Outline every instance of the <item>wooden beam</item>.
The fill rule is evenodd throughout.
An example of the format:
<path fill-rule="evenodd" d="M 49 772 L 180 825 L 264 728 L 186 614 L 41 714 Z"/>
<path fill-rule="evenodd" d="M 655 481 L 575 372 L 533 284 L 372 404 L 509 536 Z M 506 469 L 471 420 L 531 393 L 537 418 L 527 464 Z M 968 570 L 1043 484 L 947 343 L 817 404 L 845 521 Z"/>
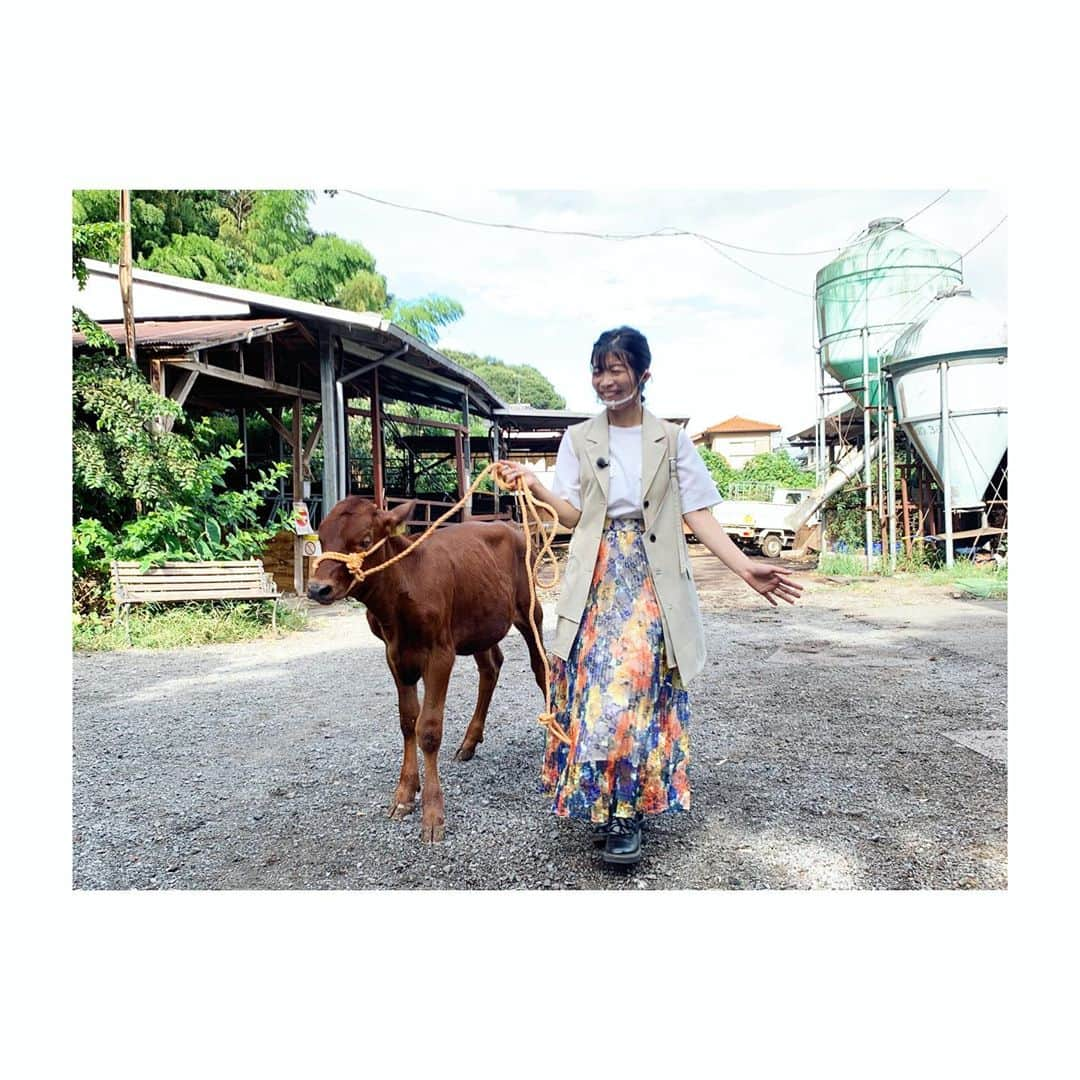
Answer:
<path fill-rule="evenodd" d="M 292 325 L 311 347 L 318 347 L 318 340 L 311 333 L 304 324 L 298 321 Z"/>
<path fill-rule="evenodd" d="M 320 400 L 319 395 L 309 390 L 300 390 L 296 387 L 261 378 L 212 365 L 204 361 L 193 361 L 185 357 L 181 359 L 164 359 L 156 362 L 187 370 L 193 371 L 226 381 L 260 389 L 268 390 L 284 397 L 294 398 L 299 394 L 304 400 L 316 402 Z"/>
<path fill-rule="evenodd" d="M 342 351 L 346 355 L 364 360 L 380 362 L 384 355 L 378 351 L 369 347 L 360 345 L 347 338 L 342 338 Z"/>
<path fill-rule="evenodd" d="M 304 448 L 303 455 L 303 462 L 305 467 L 308 465 L 311 455 L 321 433 L 322 425 L 322 418 L 320 415 L 316 420 L 315 426 Z"/>
<path fill-rule="evenodd" d="M 275 370 L 275 362 L 272 336 L 267 336 L 263 344 L 263 377 L 268 381 L 276 381 Z"/>
<path fill-rule="evenodd" d="M 383 413 L 386 417 L 400 423 L 404 423 L 411 426 L 435 427 L 464 435 L 468 433 L 466 428 L 461 425 L 450 422 L 445 422 L 418 417 L 404 416 L 395 414 Z"/>
<path fill-rule="evenodd" d="M 198 377 L 198 371 L 185 371 L 181 377 L 180 381 L 175 385 L 169 396 L 180 405 L 183 406 L 187 399 Z"/>
<path fill-rule="evenodd" d="M 290 448 L 293 449 L 293 435 L 291 431 L 285 427 L 281 420 L 263 406 L 256 406 L 256 411 L 267 420 L 270 425 L 281 437 Z"/>
<path fill-rule="evenodd" d="M 408 345 L 395 351 L 379 357 L 372 362 L 342 374 L 339 381 L 343 383 L 352 381 L 368 372 L 376 369 L 385 363 L 395 360 L 405 355 L 408 350 Z M 344 354 L 345 346 L 343 341 L 341 347 Z"/>

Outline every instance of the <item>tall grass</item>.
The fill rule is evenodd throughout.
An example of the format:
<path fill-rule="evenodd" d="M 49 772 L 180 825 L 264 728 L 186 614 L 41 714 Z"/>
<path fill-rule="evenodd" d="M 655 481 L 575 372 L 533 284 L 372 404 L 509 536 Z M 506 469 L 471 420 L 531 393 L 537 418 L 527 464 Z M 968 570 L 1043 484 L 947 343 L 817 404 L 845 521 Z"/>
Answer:
<path fill-rule="evenodd" d="M 848 553 L 824 552 L 819 556 L 818 569 L 821 573 L 843 576 L 863 576 L 869 573 L 864 556 Z"/>
<path fill-rule="evenodd" d="M 230 643 L 267 637 L 273 635 L 270 603 L 241 602 L 193 602 L 184 604 L 149 604 L 132 607 L 130 615 L 131 647 L 157 649 L 169 649 L 210 644 Z M 122 616 L 91 614 L 83 617 L 75 616 L 73 623 L 73 649 L 81 651 L 110 651 L 129 647 Z M 307 622 L 306 612 L 278 603 L 277 634 L 303 629 Z"/>

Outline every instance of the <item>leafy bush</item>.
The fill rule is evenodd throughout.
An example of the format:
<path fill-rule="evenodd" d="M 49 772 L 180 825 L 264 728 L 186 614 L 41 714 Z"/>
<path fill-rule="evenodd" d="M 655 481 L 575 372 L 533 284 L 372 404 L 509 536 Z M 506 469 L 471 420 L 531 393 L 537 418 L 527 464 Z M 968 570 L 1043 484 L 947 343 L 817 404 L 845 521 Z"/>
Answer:
<path fill-rule="evenodd" d="M 239 560 L 255 557 L 287 522 L 283 510 L 267 525 L 261 524 L 260 515 L 266 495 L 276 488 L 277 480 L 290 472 L 283 462 L 266 471 L 243 492 L 226 489 L 226 473 L 232 466 L 232 459 L 243 455 L 240 446 L 222 447 L 217 454 L 196 461 L 191 476 L 176 495 L 162 499 L 157 506 L 111 530 L 95 518 L 79 519 L 73 528 L 73 569 L 76 576 L 106 572 L 111 560 L 138 561 L 145 568 L 164 561 Z"/>
<path fill-rule="evenodd" d="M 785 488 L 802 489 L 811 489 L 816 485 L 815 473 L 801 469 L 785 448 L 770 452 L 757 455 L 745 464 L 740 471 L 738 479 L 742 481 L 758 481 Z"/>
<path fill-rule="evenodd" d="M 734 480 L 739 479 L 740 473 L 731 467 L 724 456 L 705 447 L 700 445 L 698 452 L 715 483 L 722 498 L 728 498 L 730 485 Z"/>

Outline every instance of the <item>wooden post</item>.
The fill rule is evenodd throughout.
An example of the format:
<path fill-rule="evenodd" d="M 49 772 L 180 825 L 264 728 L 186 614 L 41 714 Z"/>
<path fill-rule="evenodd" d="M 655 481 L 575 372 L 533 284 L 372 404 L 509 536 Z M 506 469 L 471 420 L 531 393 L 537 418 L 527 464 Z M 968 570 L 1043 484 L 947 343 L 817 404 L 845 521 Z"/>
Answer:
<path fill-rule="evenodd" d="M 319 331 L 320 392 L 324 457 L 323 468 L 323 505 L 326 512 L 342 497 L 338 484 L 340 448 L 338 438 L 336 376 L 330 335 L 324 330 Z"/>
<path fill-rule="evenodd" d="M 122 301 L 127 355 L 133 365 L 136 359 L 135 329 L 132 294 L 132 250 L 130 208 L 130 190 L 120 190 L 120 218 L 122 226 L 122 243 L 119 264 L 119 281 Z M 164 395 L 163 377 L 159 386 L 154 386 L 157 393 Z"/>
<path fill-rule="evenodd" d="M 352 385 L 346 386 L 339 380 L 337 384 L 337 419 L 340 443 L 341 465 L 339 480 L 340 498 L 347 498 L 351 493 L 352 484 L 351 471 L 348 403 Z M 338 341 L 338 348 L 340 356 L 340 341 Z"/>
<path fill-rule="evenodd" d="M 911 532 L 907 478 L 902 469 L 900 481 L 901 485 L 901 496 L 905 549 L 906 554 L 909 559 L 912 557 L 912 549 Z"/>
<path fill-rule="evenodd" d="M 379 393 L 379 372 L 376 368 L 372 373 L 371 406 L 372 451 L 373 473 L 373 494 L 374 501 L 379 508 L 386 509 L 383 496 L 384 479 L 383 466 L 384 468 L 381 414 L 381 401 Z"/>
<path fill-rule="evenodd" d="M 462 499 L 468 487 L 468 481 L 465 469 L 465 462 L 463 440 L 463 436 L 460 430 L 454 432 L 456 468 L 458 480 L 458 488 L 457 497 Z M 471 515 L 471 507 L 465 504 L 462 508 L 462 521 L 467 520 Z"/>
<path fill-rule="evenodd" d="M 297 396 L 293 406 L 292 429 L 292 497 L 294 510 L 297 503 L 303 500 L 303 450 L 302 421 L 303 399 Z M 298 535 L 294 537 L 294 587 L 297 597 L 303 597 L 304 590 L 303 539 Z"/>
<path fill-rule="evenodd" d="M 239 431 L 243 452 L 243 483 L 245 488 L 248 486 L 250 465 L 249 458 L 248 425 L 247 427 L 247 409 L 241 406 L 238 411 L 238 419 Z"/>

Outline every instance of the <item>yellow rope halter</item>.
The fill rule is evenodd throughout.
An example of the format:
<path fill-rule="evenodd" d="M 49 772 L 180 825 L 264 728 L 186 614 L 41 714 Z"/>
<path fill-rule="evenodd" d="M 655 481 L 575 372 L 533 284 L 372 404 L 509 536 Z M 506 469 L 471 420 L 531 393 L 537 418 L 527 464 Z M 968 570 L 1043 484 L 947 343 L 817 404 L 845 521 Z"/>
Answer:
<path fill-rule="evenodd" d="M 540 515 L 541 509 L 550 514 L 552 527 L 559 517 L 552 506 L 535 498 L 520 476 L 513 485 L 502 477 L 502 462 L 491 462 L 480 472 L 462 498 L 429 526 L 424 532 L 399 553 L 381 563 L 364 569 L 364 560 L 385 544 L 389 536 L 384 537 L 370 548 L 353 553 L 327 552 L 314 559 L 313 570 L 317 568 L 320 562 L 327 559 L 343 563 L 359 585 L 370 576 L 385 569 L 404 558 L 433 534 L 436 528 L 465 504 L 486 477 L 490 476 L 500 490 L 512 492 L 516 498 L 524 529 L 530 593 L 529 622 L 544 669 L 545 706 L 537 721 L 559 742 L 570 744 L 570 737 L 558 724 L 551 706 L 550 668 L 534 615 L 536 588 L 551 589 L 559 582 L 559 570 L 553 550 L 554 529 L 547 529 Z M 535 562 L 532 562 L 532 527 L 539 527 L 541 539 Z M 545 581 L 540 581 L 540 564 L 546 558 L 552 575 Z"/>

